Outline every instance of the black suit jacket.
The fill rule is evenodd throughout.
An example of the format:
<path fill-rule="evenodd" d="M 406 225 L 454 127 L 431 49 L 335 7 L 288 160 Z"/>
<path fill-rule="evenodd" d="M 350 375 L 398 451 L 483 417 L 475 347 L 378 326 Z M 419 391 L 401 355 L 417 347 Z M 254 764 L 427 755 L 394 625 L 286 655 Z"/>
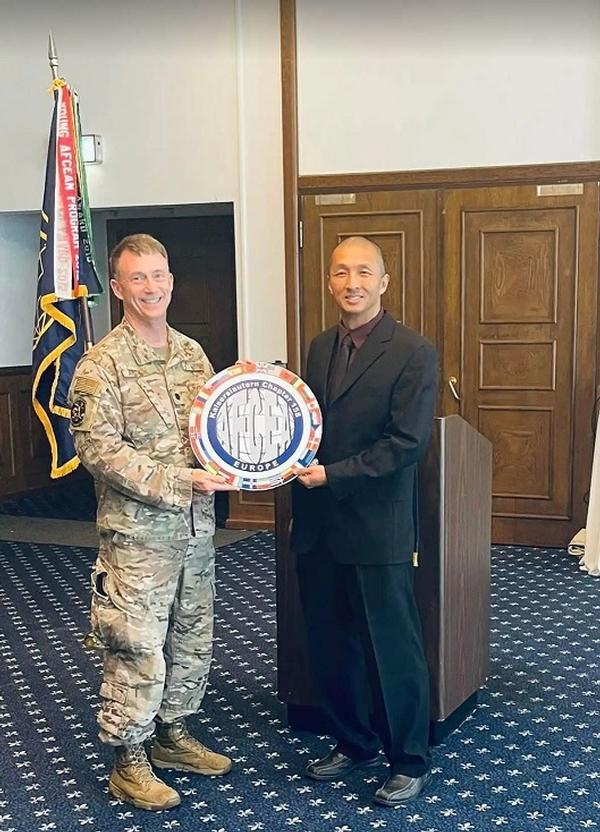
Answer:
<path fill-rule="evenodd" d="M 434 347 L 418 333 L 397 322 L 386 312 L 354 358 L 342 385 L 331 401 L 327 401 L 327 377 L 336 344 L 337 326 L 314 338 L 309 350 L 305 380 L 316 395 L 323 413 L 324 427 L 317 460 L 326 468 L 327 486 L 308 490 L 295 481 L 293 491 L 292 549 L 299 554 L 311 551 L 324 533 L 332 557 L 338 562 L 367 564 L 404 562 L 411 559 L 415 544 L 414 501 L 417 463 L 425 451 L 431 434 L 437 387 L 437 356 Z"/>

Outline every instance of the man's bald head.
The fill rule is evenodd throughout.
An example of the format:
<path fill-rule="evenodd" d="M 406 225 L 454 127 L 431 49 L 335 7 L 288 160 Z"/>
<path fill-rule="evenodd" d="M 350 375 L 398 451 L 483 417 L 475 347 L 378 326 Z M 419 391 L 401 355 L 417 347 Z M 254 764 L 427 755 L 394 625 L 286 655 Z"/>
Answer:
<path fill-rule="evenodd" d="M 381 277 L 386 273 L 386 269 L 382 252 L 380 247 L 371 240 L 363 236 L 357 235 L 346 238 L 340 242 L 332 252 L 329 262 L 328 269 L 328 273 L 331 273 L 331 269 L 333 262 L 338 260 L 349 249 L 359 247 L 366 250 L 370 249 L 375 258 L 380 270 Z"/>
<path fill-rule="evenodd" d="M 328 289 L 341 312 L 342 320 L 347 328 L 353 329 L 367 322 L 377 315 L 381 308 L 381 297 L 386 291 L 389 281 L 389 276 L 386 272 L 381 250 L 377 245 L 367 238 L 360 236 L 353 236 L 342 241 L 332 252 L 328 276 Z"/>

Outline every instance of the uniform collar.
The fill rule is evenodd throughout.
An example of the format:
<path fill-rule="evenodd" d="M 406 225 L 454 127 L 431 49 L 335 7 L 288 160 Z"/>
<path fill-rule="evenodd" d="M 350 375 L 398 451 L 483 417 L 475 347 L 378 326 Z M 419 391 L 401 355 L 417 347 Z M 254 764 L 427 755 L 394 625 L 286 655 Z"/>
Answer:
<path fill-rule="evenodd" d="M 155 349 L 141 338 L 134 328 L 124 317 L 120 325 L 124 332 L 134 358 L 137 364 L 142 365 L 155 363 L 159 360 Z M 176 353 L 174 341 L 174 330 L 167 325 L 167 341 L 169 348 L 169 356 L 166 363 L 171 363 L 171 359 Z"/>

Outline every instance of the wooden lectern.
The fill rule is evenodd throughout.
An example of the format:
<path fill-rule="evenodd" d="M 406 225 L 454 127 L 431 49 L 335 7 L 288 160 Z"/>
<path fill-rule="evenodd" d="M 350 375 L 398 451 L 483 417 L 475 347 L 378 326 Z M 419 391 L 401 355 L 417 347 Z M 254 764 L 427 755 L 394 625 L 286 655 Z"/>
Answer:
<path fill-rule="evenodd" d="M 435 418 L 431 444 L 419 472 L 419 502 L 420 524 L 419 566 L 416 573 L 416 591 L 422 618 L 426 653 L 431 676 L 431 742 L 438 743 L 475 708 L 478 690 L 487 678 L 489 663 L 489 607 L 492 461 L 490 442 L 459 416 Z M 291 489 L 287 487 L 276 491 L 278 667 L 278 697 L 287 704 L 289 724 L 296 728 L 327 732 L 327 726 L 316 702 L 309 669 L 302 611 L 297 588 L 294 557 L 288 545 L 291 514 Z"/>

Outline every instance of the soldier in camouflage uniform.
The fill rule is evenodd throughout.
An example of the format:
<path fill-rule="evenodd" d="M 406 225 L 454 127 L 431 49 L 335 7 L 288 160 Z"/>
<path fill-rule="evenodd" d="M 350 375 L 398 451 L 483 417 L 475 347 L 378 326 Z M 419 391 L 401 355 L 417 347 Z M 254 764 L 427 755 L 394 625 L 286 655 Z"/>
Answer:
<path fill-rule="evenodd" d="M 98 719 L 101 740 L 116 747 L 115 765 L 109 781 L 109 793 L 141 808 L 159 810 L 180 804 L 179 794 L 154 775 L 143 742 L 154 736 L 150 759 L 155 766 L 212 775 L 227 773 L 232 761 L 208 749 L 188 734 L 183 718 L 198 711 L 205 693 L 212 653 L 214 578 L 214 490 L 231 490 L 224 480 L 194 467 L 194 458 L 188 441 L 188 419 L 193 399 L 214 371 L 199 344 L 167 326 L 166 317 L 173 283 L 164 246 L 146 234 L 126 237 L 111 254 L 112 290 L 123 303 L 125 319 L 79 361 L 71 387 L 71 426 L 78 456 L 95 479 L 98 502 L 99 555 L 92 576 L 92 626 L 106 649 Z"/>

